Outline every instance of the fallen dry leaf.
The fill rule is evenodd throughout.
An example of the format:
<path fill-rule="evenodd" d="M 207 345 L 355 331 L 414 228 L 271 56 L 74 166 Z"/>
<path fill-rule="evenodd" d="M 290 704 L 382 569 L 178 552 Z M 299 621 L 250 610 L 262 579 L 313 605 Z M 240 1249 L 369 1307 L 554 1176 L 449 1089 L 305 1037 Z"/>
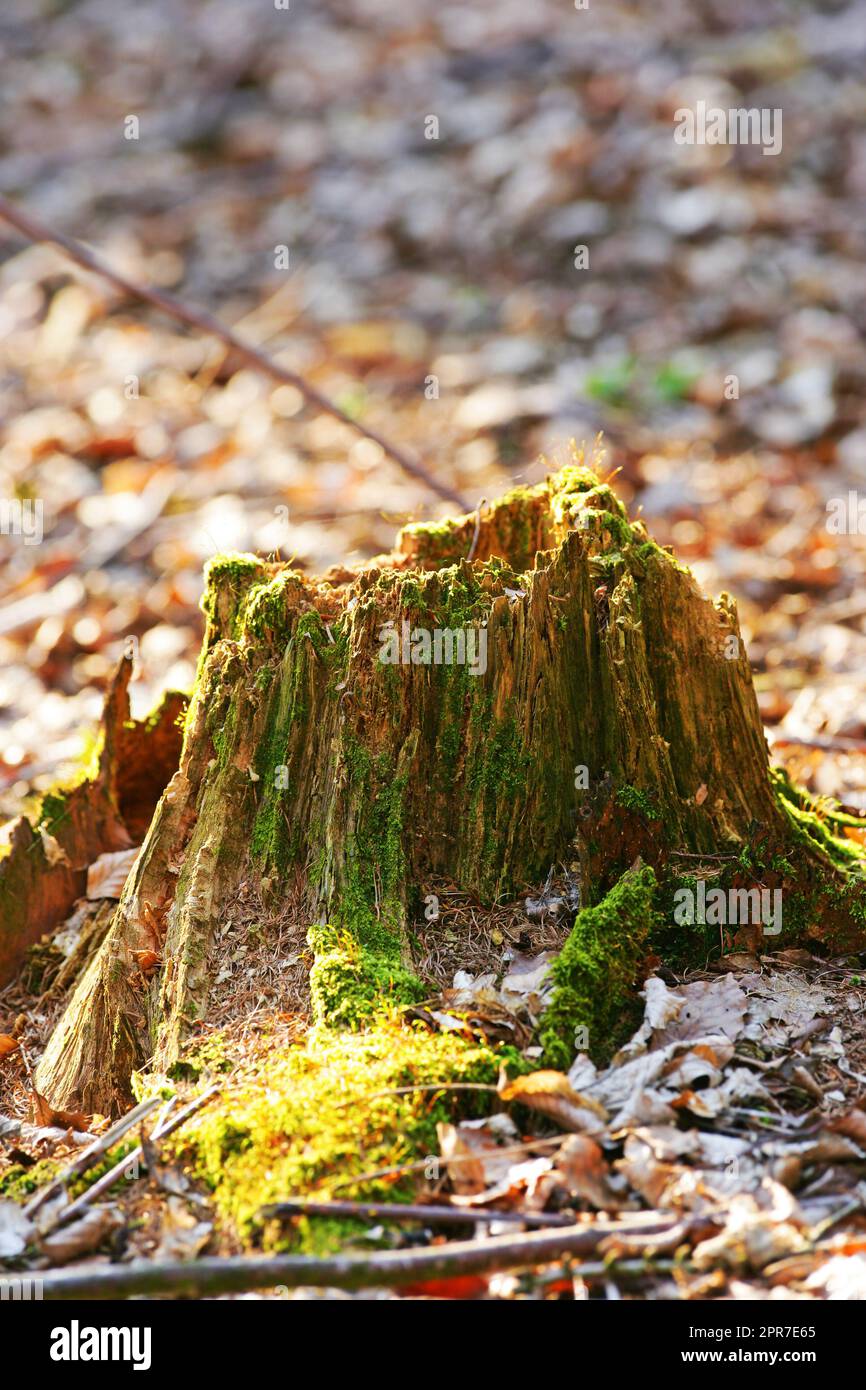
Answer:
<path fill-rule="evenodd" d="M 604 1106 L 592 1098 L 574 1090 L 565 1074 L 552 1070 L 542 1070 L 519 1078 L 504 1087 L 500 1093 L 503 1101 L 516 1101 L 553 1119 L 565 1129 L 578 1133 L 597 1132 L 605 1126 L 609 1115 Z"/>
<path fill-rule="evenodd" d="M 72 1129 L 78 1131 L 88 1131 L 93 1121 L 93 1117 L 80 1112 L 69 1112 L 62 1110 L 55 1110 L 45 1098 L 34 1089 L 31 1094 L 34 1123 L 43 1127 L 58 1127 L 64 1129 Z"/>
<path fill-rule="evenodd" d="M 87 899 L 119 899 L 127 878 L 138 853 L 138 848 L 102 853 L 88 868 L 86 893 Z"/>
<path fill-rule="evenodd" d="M 835 1255 L 806 1278 L 806 1287 L 811 1290 L 820 1290 L 830 1301 L 859 1301 L 866 1300 L 866 1255 L 856 1254 L 851 1256 Z"/>
<path fill-rule="evenodd" d="M 732 976 L 725 975 L 711 981 L 695 981 L 668 992 L 678 1003 L 675 1016 L 669 1018 L 661 1028 L 653 1031 L 652 1048 L 674 1041 L 704 1038 L 721 1034 L 735 1042 L 742 1030 L 747 1004 L 746 996 Z"/>
<path fill-rule="evenodd" d="M 856 1107 L 846 1113 L 837 1117 L 828 1123 L 827 1128 L 855 1141 L 861 1148 L 866 1149 L 866 1112 Z"/>
<path fill-rule="evenodd" d="M 572 1134 L 565 1140 L 556 1157 L 554 1169 L 548 1177 L 564 1187 L 570 1197 L 581 1200 L 598 1210 L 612 1210 L 622 1206 L 622 1199 L 611 1186 L 609 1170 L 601 1148 L 595 1141 L 586 1135 Z"/>
<path fill-rule="evenodd" d="M 15 1258 L 24 1251 L 33 1234 L 33 1226 L 18 1203 L 10 1200 L 0 1200 L 0 1260 Z"/>
<path fill-rule="evenodd" d="M 704 1270 L 720 1265 L 734 1271 L 746 1269 L 758 1271 L 783 1258 L 808 1251 L 809 1243 L 799 1228 L 797 1202 L 788 1191 L 770 1179 L 764 1179 L 757 1194 L 737 1194 L 730 1202 L 724 1229 L 716 1236 L 701 1242 L 696 1246 L 692 1256 L 695 1267 Z"/>
<path fill-rule="evenodd" d="M 66 1264 L 96 1249 L 109 1234 L 122 1224 L 122 1219 L 114 1207 L 102 1206 L 87 1212 L 78 1220 L 42 1238 L 40 1243 L 42 1251 L 52 1265 Z"/>
<path fill-rule="evenodd" d="M 519 1136 L 509 1116 L 503 1114 L 476 1121 L 464 1121 L 457 1125 L 442 1123 L 437 1125 L 441 1157 L 446 1160 L 451 1185 L 455 1192 L 465 1195 L 482 1193 L 489 1186 L 505 1179 L 513 1161 L 509 1155 L 499 1156 L 498 1149 L 517 1143 Z"/>
<path fill-rule="evenodd" d="M 0 1034 L 0 1059 L 18 1050 L 20 1046 L 19 1042 L 14 1038 L 6 1034 Z"/>

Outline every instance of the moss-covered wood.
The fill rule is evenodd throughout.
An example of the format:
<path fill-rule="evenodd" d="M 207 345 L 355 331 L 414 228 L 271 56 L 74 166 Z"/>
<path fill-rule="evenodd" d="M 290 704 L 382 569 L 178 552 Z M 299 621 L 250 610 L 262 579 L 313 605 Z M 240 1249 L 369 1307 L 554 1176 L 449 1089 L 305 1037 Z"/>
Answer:
<path fill-rule="evenodd" d="M 103 1109 L 127 1097 L 131 1071 L 148 1061 L 160 1071 L 172 1065 L 185 1034 L 207 1015 L 214 933 L 244 883 L 253 879 L 275 907 L 289 891 L 302 893 L 311 926 L 313 1004 L 319 1021 L 357 1029 L 377 1008 L 413 1001 L 424 991 L 412 970 L 410 920 L 429 879 L 443 876 L 488 904 L 540 881 L 557 861 L 578 865 L 584 904 L 594 903 L 639 856 L 659 874 L 659 910 L 669 922 L 673 887 L 706 875 L 727 886 L 778 882 L 799 906 L 793 916 L 801 933 L 819 923 L 840 943 L 863 939 L 859 848 L 837 824 L 816 822 L 794 790 L 773 780 L 734 602 L 705 598 L 689 573 L 629 518 L 610 487 L 578 462 L 533 489 L 512 493 L 481 516 L 404 529 L 394 553 L 362 569 L 318 581 L 252 556 L 222 556 L 209 565 L 205 601 L 207 631 L 179 769 L 161 799 L 110 932 L 61 1021 L 40 1068 L 39 1085 L 57 1104 L 77 1103 Z M 143 979 L 135 954 L 151 947 L 157 934 L 159 968 Z M 701 932 L 673 931 L 669 943 L 705 947 Z"/>

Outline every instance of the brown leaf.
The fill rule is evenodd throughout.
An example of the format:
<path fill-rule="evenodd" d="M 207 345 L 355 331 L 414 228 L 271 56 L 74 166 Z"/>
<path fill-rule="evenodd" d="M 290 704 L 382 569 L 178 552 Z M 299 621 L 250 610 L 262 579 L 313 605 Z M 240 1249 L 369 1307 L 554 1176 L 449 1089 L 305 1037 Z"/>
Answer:
<path fill-rule="evenodd" d="M 507 1114 L 495 1118 L 495 1124 L 488 1121 L 465 1121 L 457 1125 L 441 1122 L 437 1126 L 441 1156 L 447 1163 L 449 1179 L 454 1192 L 464 1195 L 473 1195 L 483 1192 L 489 1185 L 505 1178 L 511 1165 L 510 1155 L 501 1155 L 502 1140 L 509 1140 L 511 1130 L 516 1140 L 517 1136 Z"/>
<path fill-rule="evenodd" d="M 0 1033 L 0 1059 L 18 1050 L 20 1045 L 16 1039 L 9 1035 Z"/>
<path fill-rule="evenodd" d="M 111 1207 L 102 1206 L 89 1211 L 79 1220 L 42 1238 L 41 1245 L 43 1252 L 53 1266 L 68 1263 L 96 1249 L 110 1233 L 122 1223 L 118 1213 Z"/>
<path fill-rule="evenodd" d="M 601 1148 L 594 1140 L 585 1135 L 572 1134 L 563 1144 L 556 1158 L 555 1175 L 559 1177 L 571 1196 L 581 1199 L 598 1210 L 616 1208 L 621 1205 L 621 1200 L 610 1186 L 608 1168 Z"/>
<path fill-rule="evenodd" d="M 565 1129 L 579 1133 L 599 1130 L 608 1120 L 608 1111 L 594 1099 L 574 1090 L 564 1073 L 552 1070 L 543 1070 L 519 1078 L 504 1087 L 500 1093 L 503 1100 L 520 1102 L 529 1108 L 548 1115 Z"/>
<path fill-rule="evenodd" d="M 698 806 L 702 805 L 707 798 L 708 794 L 708 789 L 705 783 L 701 783 L 695 794 L 695 802 Z"/>
<path fill-rule="evenodd" d="M 866 1149 L 866 1113 L 858 1108 L 854 1108 L 846 1113 L 830 1121 L 827 1128 L 855 1141 L 861 1147 Z"/>
<path fill-rule="evenodd" d="M 159 964 L 161 957 L 159 953 L 152 950 L 139 950 L 132 953 L 134 959 L 143 973 L 148 974 Z"/>
<path fill-rule="evenodd" d="M 88 899 L 120 898 L 125 883 L 138 852 L 138 847 L 101 854 L 88 868 L 86 895 Z"/>
<path fill-rule="evenodd" d="M 92 1116 L 88 1116 L 80 1112 L 69 1112 L 62 1110 L 55 1110 L 45 1098 L 34 1089 L 31 1096 L 35 1124 L 41 1127 L 72 1129 L 78 1131 L 88 1131 L 92 1122 Z"/>

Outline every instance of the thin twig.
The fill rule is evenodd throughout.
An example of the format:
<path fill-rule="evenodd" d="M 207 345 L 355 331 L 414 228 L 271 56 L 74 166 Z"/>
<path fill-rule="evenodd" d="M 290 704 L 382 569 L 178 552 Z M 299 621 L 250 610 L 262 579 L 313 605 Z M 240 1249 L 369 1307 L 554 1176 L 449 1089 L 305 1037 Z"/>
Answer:
<path fill-rule="evenodd" d="M 490 1222 L 498 1221 L 524 1224 L 530 1227 L 561 1227 L 574 1225 L 574 1216 L 556 1213 L 536 1212 L 508 1209 L 461 1207 L 437 1204 L 410 1204 L 364 1201 L 319 1201 L 304 1197 L 270 1204 L 260 1209 L 257 1215 L 260 1220 L 286 1219 L 298 1216 L 314 1216 L 352 1218 L 387 1221 L 418 1221 L 433 1225 L 472 1225 L 479 1221 Z"/>
<path fill-rule="evenodd" d="M 351 1185 L 356 1186 L 382 1178 L 407 1175 L 413 1172 L 424 1171 L 429 1167 L 430 1157 L 366 1172 L 359 1175 L 349 1175 L 332 1185 L 332 1190 Z M 559 1135 L 536 1139 L 517 1145 L 496 1148 L 489 1151 L 489 1156 L 498 1158 L 524 1153 L 541 1146 L 560 1145 L 564 1142 L 566 1135 Z M 479 1154 L 474 1153 L 449 1157 L 436 1156 L 436 1162 L 445 1167 L 449 1167 L 462 1163 L 477 1161 Z"/>
<path fill-rule="evenodd" d="M 457 490 L 437 479 L 425 466 L 377 432 L 361 424 L 298 374 L 282 366 L 257 347 L 247 342 L 207 311 L 191 307 L 169 293 L 138 282 L 110 266 L 81 243 L 19 208 L 0 195 L 0 217 L 32 241 L 53 243 L 82 268 L 103 278 L 128 295 L 148 303 L 186 326 L 215 337 L 245 361 L 271 377 L 298 390 L 309 405 L 346 425 L 357 433 L 373 442 L 406 473 L 424 484 L 439 497 L 456 505 L 464 512 L 468 511 L 468 504 Z"/>
<path fill-rule="evenodd" d="M 423 1083 L 383 1089 L 351 1098 L 335 1107 L 337 1111 L 359 1103 L 390 1096 L 429 1092 L 482 1092 L 500 1095 L 499 1088 L 495 1085 L 487 1083 Z"/>
<path fill-rule="evenodd" d="M 143 1146 L 139 1145 L 132 1151 L 124 1156 L 106 1173 L 68 1206 L 62 1209 L 50 1229 L 58 1228 L 69 1223 L 95 1200 L 109 1190 L 131 1165 L 142 1160 L 144 1156 Z M 151 1142 L 163 1139 L 176 1130 L 222 1088 L 215 1084 L 190 1102 L 174 1115 L 168 1114 L 176 1101 L 174 1097 L 167 1103 L 150 1136 Z M 42 1235 L 48 1231 L 43 1227 Z"/>
<path fill-rule="evenodd" d="M 692 1266 L 684 1261 L 644 1259 L 640 1260 L 615 1260 L 599 1262 L 567 1263 L 557 1268 L 553 1268 L 535 1277 L 534 1282 L 543 1286 L 553 1284 L 565 1279 L 579 1279 L 586 1281 L 601 1279 L 614 1281 L 619 1278 L 648 1278 L 654 1275 L 669 1273 L 677 1269 L 692 1273 Z"/>
<path fill-rule="evenodd" d="M 292 1287 L 337 1287 L 347 1289 L 402 1286 L 460 1275 L 483 1274 L 505 1269 L 530 1268 L 567 1256 L 593 1255 L 603 1241 L 618 1234 L 621 1229 L 616 1223 L 582 1223 L 552 1231 L 537 1232 L 365 1255 L 351 1254 L 320 1258 L 297 1255 L 209 1258 L 195 1260 L 139 1261 L 127 1265 L 48 1272 L 40 1276 L 42 1295 L 45 1300 L 116 1298 L 153 1294 L 204 1296 L 259 1288 Z M 649 1241 L 668 1227 L 656 1219 L 643 1229 Z"/>
<path fill-rule="evenodd" d="M 794 747 L 805 747 L 828 751 L 855 752 L 861 753 L 866 752 L 866 740 L 843 736 L 829 736 L 817 734 L 801 737 L 790 734 L 767 731 L 767 739 L 773 748 Z"/>
<path fill-rule="evenodd" d="M 24 1209 L 26 1215 L 31 1216 L 52 1196 L 59 1193 L 70 1181 L 92 1168 L 100 1157 L 118 1142 L 128 1130 L 151 1114 L 160 1103 L 160 1097 L 154 1097 L 142 1102 L 113 1125 L 109 1130 L 75 1158 L 66 1168 L 47 1184 L 36 1192 Z"/>
<path fill-rule="evenodd" d="M 73 1220 L 96 1199 L 111 1188 L 118 1179 L 134 1164 L 143 1158 L 143 1149 L 141 1145 L 126 1154 L 106 1173 L 67 1206 L 58 1212 L 54 1220 L 47 1225 L 43 1225 L 41 1234 L 45 1235 Z M 156 1139 L 160 1131 L 160 1125 L 166 1120 L 176 1098 L 172 1097 L 164 1106 L 155 1123 L 151 1138 Z"/>
<path fill-rule="evenodd" d="M 476 512 L 474 531 L 472 542 L 467 557 L 467 561 L 471 563 L 475 555 L 479 539 L 483 508 L 486 506 L 486 498 L 482 498 L 479 502 Z"/>

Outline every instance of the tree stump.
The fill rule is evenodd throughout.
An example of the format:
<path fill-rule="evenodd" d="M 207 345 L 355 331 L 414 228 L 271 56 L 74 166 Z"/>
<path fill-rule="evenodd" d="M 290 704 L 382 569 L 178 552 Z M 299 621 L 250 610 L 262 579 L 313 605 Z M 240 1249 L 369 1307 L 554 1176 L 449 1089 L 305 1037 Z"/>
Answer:
<path fill-rule="evenodd" d="M 706 923 L 677 925 L 674 895 L 691 884 L 782 889 L 785 943 L 818 928 L 835 943 L 861 942 L 864 934 L 860 845 L 846 838 L 842 811 L 820 821 L 782 776 L 772 773 L 734 601 L 704 597 L 689 572 L 634 522 L 606 483 L 579 460 L 539 485 L 510 493 L 480 515 L 404 528 L 394 552 L 356 571 L 336 570 L 318 580 L 248 554 L 215 558 L 207 570 L 207 630 L 179 765 L 158 806 L 109 933 L 61 1019 L 39 1070 L 38 1086 L 55 1104 L 107 1110 L 127 1100 L 131 1073 L 149 1059 L 158 1071 L 170 1067 L 188 1031 L 207 1016 L 215 931 L 244 882 L 255 879 L 266 903 L 299 890 L 309 913 L 314 1017 L 326 1026 L 359 1027 L 382 1002 L 400 1005 L 425 993 L 412 968 L 411 919 L 431 877 L 445 878 L 489 904 L 539 883 L 557 861 L 577 865 L 583 904 L 594 904 L 638 858 L 656 871 L 666 942 L 706 947 Z M 159 958 L 145 980 L 137 962 L 147 950 Z"/>

